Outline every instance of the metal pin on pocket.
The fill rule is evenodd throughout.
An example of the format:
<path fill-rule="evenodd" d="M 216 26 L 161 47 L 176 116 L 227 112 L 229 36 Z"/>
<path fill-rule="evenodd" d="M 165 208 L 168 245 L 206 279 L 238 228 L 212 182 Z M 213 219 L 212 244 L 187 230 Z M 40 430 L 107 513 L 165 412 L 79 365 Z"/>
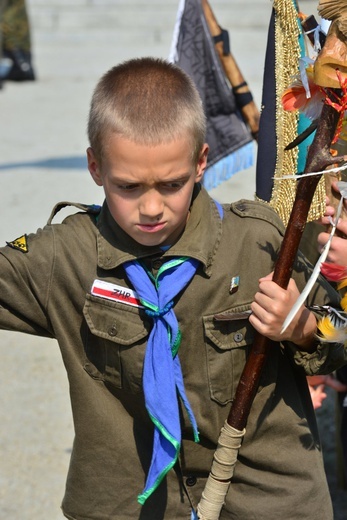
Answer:
<path fill-rule="evenodd" d="M 239 276 L 235 276 L 233 277 L 232 277 L 229 290 L 230 294 L 233 294 L 237 292 L 239 288 L 240 277 Z"/>

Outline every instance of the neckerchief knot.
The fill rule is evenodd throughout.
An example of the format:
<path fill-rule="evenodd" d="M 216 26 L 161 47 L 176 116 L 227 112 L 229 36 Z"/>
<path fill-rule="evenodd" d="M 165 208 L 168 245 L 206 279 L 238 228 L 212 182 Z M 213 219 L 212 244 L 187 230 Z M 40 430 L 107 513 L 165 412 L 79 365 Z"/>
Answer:
<path fill-rule="evenodd" d="M 172 300 L 166 304 L 163 309 L 154 310 L 147 308 L 145 308 L 145 312 L 149 317 L 153 317 L 154 318 L 163 316 L 169 312 L 173 306 L 174 304 L 174 302 Z"/>

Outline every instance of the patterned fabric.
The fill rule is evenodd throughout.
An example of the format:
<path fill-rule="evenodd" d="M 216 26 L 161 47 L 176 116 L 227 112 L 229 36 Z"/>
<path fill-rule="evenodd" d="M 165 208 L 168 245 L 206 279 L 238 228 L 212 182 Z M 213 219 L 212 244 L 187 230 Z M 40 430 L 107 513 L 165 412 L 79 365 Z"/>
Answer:
<path fill-rule="evenodd" d="M 170 59 L 177 64 L 191 76 L 197 87 L 203 102 L 207 119 L 207 131 L 206 140 L 210 147 L 207 169 L 205 176 L 204 184 L 207 189 L 214 187 L 238 171 L 250 167 L 253 162 L 253 148 L 252 137 L 237 108 L 234 95 L 225 77 L 220 60 L 215 50 L 214 43 L 209 31 L 200 0 L 186 0 L 180 6 L 176 28 L 177 37 L 174 41 Z M 212 177 L 209 181 L 209 168 L 228 157 L 230 160 L 220 165 L 219 172 L 215 169 Z"/>
<path fill-rule="evenodd" d="M 299 73 L 299 58 L 305 54 L 303 38 L 303 33 L 298 15 L 298 8 L 296 0 L 274 0 L 272 13 L 269 26 L 263 84 L 262 109 L 259 126 L 258 149 L 256 172 L 256 197 L 263 201 L 269 202 L 281 218 L 285 225 L 288 223 L 295 197 L 297 180 L 276 180 L 284 175 L 302 172 L 305 166 L 308 145 L 312 142 L 313 136 L 307 139 L 297 147 L 285 152 L 285 147 L 295 139 L 303 130 L 309 126 L 310 122 L 302 113 L 284 111 L 281 100 L 282 94 L 292 81 L 294 76 Z M 324 213 L 325 201 L 325 191 L 324 178 L 319 183 L 311 206 L 308 221 L 316 220 Z"/>

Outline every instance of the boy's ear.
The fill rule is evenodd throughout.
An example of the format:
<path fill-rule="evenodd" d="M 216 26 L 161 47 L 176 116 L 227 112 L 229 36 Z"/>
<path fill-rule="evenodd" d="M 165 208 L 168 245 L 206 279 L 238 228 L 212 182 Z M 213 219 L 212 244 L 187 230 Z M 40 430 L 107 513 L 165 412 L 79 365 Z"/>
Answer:
<path fill-rule="evenodd" d="M 195 182 L 200 182 L 202 179 L 205 170 L 207 165 L 207 159 L 208 155 L 209 147 L 207 143 L 205 143 L 202 148 L 200 153 L 199 158 L 197 165 L 196 175 Z"/>
<path fill-rule="evenodd" d="M 91 175 L 94 181 L 98 186 L 102 186 L 103 185 L 101 173 L 98 163 L 93 150 L 91 147 L 88 147 L 87 152 L 87 156 L 88 168 Z"/>

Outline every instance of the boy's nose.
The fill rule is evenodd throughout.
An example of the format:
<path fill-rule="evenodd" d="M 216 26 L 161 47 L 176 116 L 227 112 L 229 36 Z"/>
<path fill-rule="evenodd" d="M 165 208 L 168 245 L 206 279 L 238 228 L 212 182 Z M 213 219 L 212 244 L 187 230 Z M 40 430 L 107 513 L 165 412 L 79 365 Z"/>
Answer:
<path fill-rule="evenodd" d="M 149 191 L 141 197 L 140 210 L 141 215 L 145 216 L 149 218 L 153 219 L 157 218 L 161 216 L 163 211 L 163 202 L 161 196 L 157 193 L 153 191 Z"/>

